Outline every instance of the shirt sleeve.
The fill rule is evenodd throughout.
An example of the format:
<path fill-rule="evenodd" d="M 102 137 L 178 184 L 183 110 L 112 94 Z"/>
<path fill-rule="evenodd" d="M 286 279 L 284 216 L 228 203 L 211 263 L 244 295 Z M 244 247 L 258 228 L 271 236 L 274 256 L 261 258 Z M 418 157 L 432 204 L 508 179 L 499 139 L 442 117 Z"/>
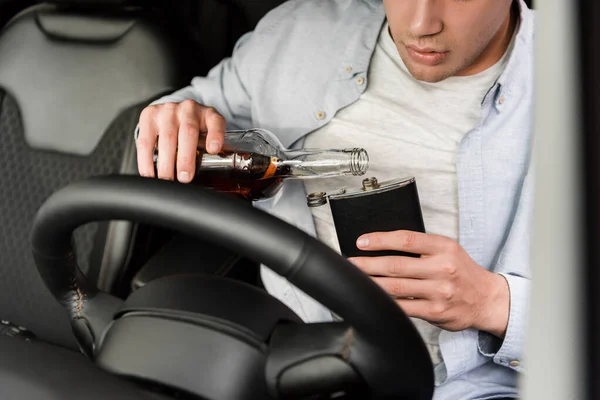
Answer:
<path fill-rule="evenodd" d="M 251 53 L 253 32 L 248 32 L 237 41 L 231 57 L 226 58 L 210 70 L 206 77 L 194 77 L 190 85 L 153 101 L 152 105 L 172 102 L 177 103 L 187 100 L 193 100 L 200 104 L 214 108 L 227 120 L 227 129 L 239 129 L 250 126 L 251 116 L 251 97 L 244 83 L 244 69 L 247 64 L 247 59 Z M 134 133 L 137 139 L 139 130 L 139 125 Z"/>
<path fill-rule="evenodd" d="M 480 331 L 478 337 L 478 345 L 480 353 L 485 356 L 492 358 L 495 363 L 520 372 L 524 371 L 524 367 L 522 356 L 527 329 L 529 296 L 530 288 L 530 280 L 524 277 L 514 275 L 507 273 L 499 273 L 508 281 L 510 296 L 510 305 L 509 318 L 506 332 L 504 338 L 501 339 L 487 332 Z"/>
<path fill-rule="evenodd" d="M 509 316 L 507 328 L 504 338 L 502 339 L 483 331 L 478 332 L 478 352 L 485 357 L 492 359 L 494 363 L 511 369 L 518 372 L 525 372 L 524 350 L 528 329 L 530 296 L 532 277 L 530 251 L 531 231 L 533 200 L 533 184 L 534 168 L 532 163 L 524 177 L 522 191 L 510 231 L 504 248 L 501 252 L 493 271 L 506 279 L 509 287 Z"/>

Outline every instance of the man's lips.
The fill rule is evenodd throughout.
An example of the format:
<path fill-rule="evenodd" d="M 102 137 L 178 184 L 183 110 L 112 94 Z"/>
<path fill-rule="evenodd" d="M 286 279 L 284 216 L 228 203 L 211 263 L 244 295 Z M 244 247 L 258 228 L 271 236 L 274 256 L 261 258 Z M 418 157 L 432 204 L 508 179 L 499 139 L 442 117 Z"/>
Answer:
<path fill-rule="evenodd" d="M 448 53 L 447 51 L 436 51 L 435 49 L 427 48 L 421 48 L 414 46 L 406 46 L 409 57 L 415 62 L 431 66 L 439 65 L 445 58 Z"/>

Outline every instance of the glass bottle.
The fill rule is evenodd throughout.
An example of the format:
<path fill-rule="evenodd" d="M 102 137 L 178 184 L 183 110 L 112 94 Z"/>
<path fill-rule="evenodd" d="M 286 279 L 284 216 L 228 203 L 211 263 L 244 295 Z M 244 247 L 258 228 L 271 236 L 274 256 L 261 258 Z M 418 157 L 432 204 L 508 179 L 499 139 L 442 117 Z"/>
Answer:
<path fill-rule="evenodd" d="M 265 129 L 250 129 L 248 130 L 234 130 L 226 131 L 224 145 L 220 153 L 213 155 L 205 151 L 205 136 L 201 135 L 196 155 L 196 167 L 192 184 L 196 184 L 222 192 L 231 193 L 253 201 L 264 199 L 275 195 L 286 179 L 302 179 L 323 178 L 346 175 L 362 176 L 367 172 L 369 161 L 367 151 L 361 148 L 343 149 L 285 149 L 275 135 Z M 158 159 L 158 151 L 155 150 L 154 158 L 155 166 Z"/>

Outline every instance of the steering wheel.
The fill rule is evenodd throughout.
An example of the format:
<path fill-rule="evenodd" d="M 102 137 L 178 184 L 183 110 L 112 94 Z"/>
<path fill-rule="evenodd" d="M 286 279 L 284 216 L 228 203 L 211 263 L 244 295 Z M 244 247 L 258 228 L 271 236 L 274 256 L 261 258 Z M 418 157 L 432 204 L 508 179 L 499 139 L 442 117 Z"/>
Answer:
<path fill-rule="evenodd" d="M 203 188 L 166 181 L 129 176 L 104 176 L 77 182 L 54 193 L 37 212 L 32 231 L 32 249 L 39 272 L 46 286 L 69 314 L 75 336 L 83 353 L 107 371 L 127 378 L 209 398 L 303 398 L 314 395 L 357 395 L 361 398 L 431 399 L 433 392 L 433 369 L 426 347 L 414 325 L 390 297 L 365 274 L 321 242 L 298 229 L 246 203 Z M 260 290 L 224 279 L 180 277 L 152 282 L 135 292 L 125 301 L 98 290 L 84 275 L 76 263 L 72 237 L 76 228 L 91 221 L 126 220 L 160 226 L 215 243 L 266 265 L 341 317 L 342 321 L 313 324 L 304 324 L 284 305 Z M 226 307 L 228 299 L 235 303 Z"/>

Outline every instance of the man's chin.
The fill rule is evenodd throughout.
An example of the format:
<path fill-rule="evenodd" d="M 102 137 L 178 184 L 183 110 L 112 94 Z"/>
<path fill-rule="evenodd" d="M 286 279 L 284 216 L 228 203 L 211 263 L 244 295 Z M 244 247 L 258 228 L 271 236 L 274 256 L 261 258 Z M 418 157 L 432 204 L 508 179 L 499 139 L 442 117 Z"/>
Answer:
<path fill-rule="evenodd" d="M 428 83 L 437 83 L 442 81 L 452 76 L 453 74 L 440 66 L 433 67 L 429 67 L 415 66 L 407 65 L 407 68 L 412 77 L 416 80 Z"/>
<path fill-rule="evenodd" d="M 454 71 L 451 70 L 445 63 L 433 66 L 422 65 L 413 62 L 409 60 L 404 60 L 404 63 L 407 69 L 414 79 L 425 82 L 430 83 L 436 83 L 444 80 L 454 75 Z"/>

